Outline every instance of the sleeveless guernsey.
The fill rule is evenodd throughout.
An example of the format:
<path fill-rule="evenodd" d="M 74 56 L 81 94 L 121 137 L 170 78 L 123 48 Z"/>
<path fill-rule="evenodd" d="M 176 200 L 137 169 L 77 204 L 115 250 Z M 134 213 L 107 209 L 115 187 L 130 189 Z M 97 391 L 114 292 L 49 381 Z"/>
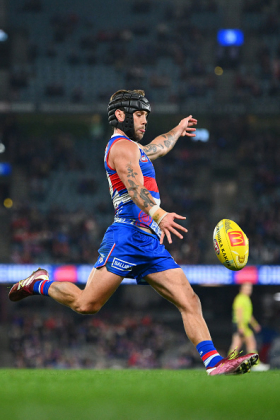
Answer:
<path fill-rule="evenodd" d="M 131 224 L 140 227 L 150 228 L 159 238 L 162 232 L 156 222 L 154 222 L 152 218 L 138 207 L 133 201 L 128 192 L 125 186 L 120 179 L 116 171 L 111 168 L 108 163 L 108 159 L 111 148 L 116 142 L 122 139 L 126 139 L 128 141 L 133 141 L 125 136 L 118 135 L 112 137 L 108 143 L 105 151 L 104 164 L 109 184 L 109 189 L 115 212 L 114 223 L 120 223 Z M 158 188 L 155 177 L 155 171 L 152 163 L 143 150 L 138 145 L 140 152 L 139 164 L 144 178 L 144 186 L 151 194 L 156 204 L 160 205 L 160 197 Z"/>

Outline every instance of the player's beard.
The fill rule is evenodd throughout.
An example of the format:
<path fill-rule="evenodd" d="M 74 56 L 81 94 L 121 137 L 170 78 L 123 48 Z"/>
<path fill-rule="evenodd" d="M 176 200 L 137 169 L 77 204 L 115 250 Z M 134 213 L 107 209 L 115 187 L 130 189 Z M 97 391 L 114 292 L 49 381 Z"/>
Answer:
<path fill-rule="evenodd" d="M 139 132 L 139 131 L 134 128 L 134 138 L 136 142 L 140 142 L 143 138 L 144 137 L 144 133 Z"/>

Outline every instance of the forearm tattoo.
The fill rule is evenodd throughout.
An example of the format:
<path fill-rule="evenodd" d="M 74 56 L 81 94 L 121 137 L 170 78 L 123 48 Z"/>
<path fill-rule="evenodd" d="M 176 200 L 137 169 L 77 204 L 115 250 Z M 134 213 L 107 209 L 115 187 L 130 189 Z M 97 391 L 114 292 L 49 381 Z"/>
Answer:
<path fill-rule="evenodd" d="M 140 197 L 143 201 L 143 204 L 144 208 L 151 207 L 149 206 L 154 206 L 155 204 L 150 198 L 151 195 L 149 191 L 144 187 L 145 188 L 141 188 L 140 193 Z"/>
<path fill-rule="evenodd" d="M 143 147 L 144 152 L 148 155 L 149 154 L 156 154 L 159 150 L 163 150 L 164 148 L 165 147 L 161 144 L 156 144 L 150 143 L 152 144 L 149 144 Z"/>
<path fill-rule="evenodd" d="M 164 145 L 165 145 L 167 149 L 169 149 L 173 148 L 175 144 L 178 139 L 178 137 L 174 135 L 174 133 L 172 129 L 169 133 L 165 134 L 164 134 L 161 136 L 165 139 L 164 141 Z"/>
<path fill-rule="evenodd" d="M 171 130 L 171 131 L 165 134 L 163 134 L 158 138 L 162 137 L 163 139 L 163 143 L 153 143 L 153 142 L 143 147 L 144 152 L 149 156 L 158 155 L 159 156 L 163 155 L 167 153 L 173 148 L 177 141 L 179 137 L 174 131 L 175 130 Z"/>
<path fill-rule="evenodd" d="M 133 201 L 138 199 L 138 190 L 139 186 L 133 181 L 129 179 L 128 178 L 128 182 L 130 186 L 131 187 L 127 188 L 128 192 L 130 195 Z"/>
<path fill-rule="evenodd" d="M 136 184 L 135 182 L 129 179 L 128 180 L 130 187 L 127 189 L 133 201 L 135 201 L 139 203 L 142 207 L 146 208 L 155 205 L 154 201 L 151 200 L 151 195 L 149 191 L 146 188 Z"/>

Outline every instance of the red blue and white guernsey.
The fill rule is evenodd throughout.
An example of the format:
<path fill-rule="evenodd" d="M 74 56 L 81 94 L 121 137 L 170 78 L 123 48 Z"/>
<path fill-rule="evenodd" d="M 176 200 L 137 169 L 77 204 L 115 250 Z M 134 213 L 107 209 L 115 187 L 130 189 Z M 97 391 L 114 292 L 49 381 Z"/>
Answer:
<path fill-rule="evenodd" d="M 132 140 L 125 136 L 116 135 L 111 138 L 107 145 L 105 152 L 104 164 L 109 184 L 109 189 L 115 211 L 114 223 L 120 223 L 131 224 L 140 227 L 150 228 L 159 238 L 161 234 L 161 231 L 159 227 L 148 214 L 144 212 L 134 203 L 122 181 L 120 179 L 116 171 L 111 168 L 108 163 L 109 154 L 112 146 L 118 141 L 125 139 L 132 142 Z M 140 152 L 139 164 L 144 178 L 144 186 L 151 194 L 156 204 L 160 205 L 160 197 L 158 188 L 155 177 L 155 172 L 153 164 L 143 150 L 138 145 Z"/>

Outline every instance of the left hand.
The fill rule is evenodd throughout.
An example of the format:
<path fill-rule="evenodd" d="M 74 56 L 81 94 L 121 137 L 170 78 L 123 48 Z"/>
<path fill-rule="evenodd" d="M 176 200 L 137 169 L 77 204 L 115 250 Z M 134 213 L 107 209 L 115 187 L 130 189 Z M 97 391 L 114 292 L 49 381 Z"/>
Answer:
<path fill-rule="evenodd" d="M 186 118 L 185 118 L 179 123 L 179 127 L 183 129 L 182 130 L 181 136 L 183 136 L 194 137 L 196 134 L 192 132 L 196 131 L 196 128 L 192 128 L 192 126 L 197 124 L 197 120 L 190 115 Z"/>
<path fill-rule="evenodd" d="M 161 245 L 162 244 L 165 236 L 166 236 L 169 243 L 171 244 L 172 242 L 171 233 L 175 234 L 175 235 L 181 239 L 183 239 L 183 236 L 179 233 L 177 229 L 179 229 L 185 232 L 189 231 L 184 227 L 178 224 L 173 220 L 175 219 L 179 219 L 183 220 L 187 218 L 179 215 L 175 213 L 167 213 L 160 223 L 159 226 L 162 232 L 160 240 Z"/>

